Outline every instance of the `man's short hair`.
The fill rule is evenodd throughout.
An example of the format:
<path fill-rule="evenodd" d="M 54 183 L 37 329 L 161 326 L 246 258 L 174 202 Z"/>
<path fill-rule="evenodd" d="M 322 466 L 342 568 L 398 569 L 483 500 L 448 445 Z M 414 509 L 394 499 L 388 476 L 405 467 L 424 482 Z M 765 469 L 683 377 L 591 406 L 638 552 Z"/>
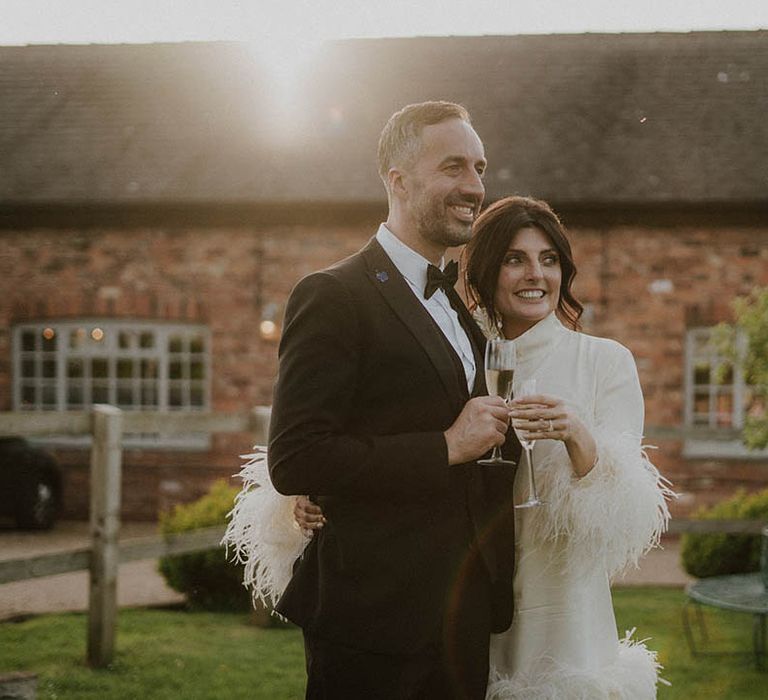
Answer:
<path fill-rule="evenodd" d="M 446 101 L 428 101 L 408 105 L 391 116 L 382 131 L 378 146 L 378 166 L 380 176 L 388 190 L 388 172 L 394 166 L 404 166 L 415 160 L 421 147 L 421 133 L 424 127 L 440 123 L 450 119 L 460 119 L 471 124 L 470 114 L 462 105 Z"/>

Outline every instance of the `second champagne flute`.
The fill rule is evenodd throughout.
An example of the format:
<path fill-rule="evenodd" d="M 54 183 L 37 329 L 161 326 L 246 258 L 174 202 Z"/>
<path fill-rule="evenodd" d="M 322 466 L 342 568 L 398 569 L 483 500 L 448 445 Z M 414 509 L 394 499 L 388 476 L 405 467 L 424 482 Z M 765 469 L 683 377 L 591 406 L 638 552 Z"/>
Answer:
<path fill-rule="evenodd" d="M 516 349 L 514 340 L 492 339 L 487 342 L 485 356 L 485 377 L 489 395 L 500 396 L 506 403 L 511 399 L 514 375 L 516 364 Z M 515 463 L 504 459 L 499 446 L 495 446 L 489 459 L 478 460 L 478 464 L 487 465 L 514 465 Z"/>
<path fill-rule="evenodd" d="M 523 509 L 540 506 L 544 504 L 540 499 L 537 492 L 535 481 L 533 458 L 533 449 L 536 439 L 526 439 L 522 431 L 514 428 L 526 455 L 528 463 L 530 494 L 528 500 L 524 503 L 514 506 L 518 509 Z M 518 396 L 522 397 L 532 395 L 536 393 L 536 378 L 531 378 L 522 382 L 518 390 Z"/>

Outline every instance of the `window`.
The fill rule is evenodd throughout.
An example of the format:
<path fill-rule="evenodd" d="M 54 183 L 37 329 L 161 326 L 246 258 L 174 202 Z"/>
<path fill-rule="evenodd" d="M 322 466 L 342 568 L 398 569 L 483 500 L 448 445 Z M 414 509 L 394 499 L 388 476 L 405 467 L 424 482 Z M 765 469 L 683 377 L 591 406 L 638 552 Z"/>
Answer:
<path fill-rule="evenodd" d="M 210 404 L 209 334 L 205 326 L 189 324 L 136 323 L 92 319 L 88 320 L 18 324 L 13 331 L 13 405 L 16 410 L 40 411 L 86 410 L 96 403 L 108 403 L 129 411 L 207 411 Z"/>
<path fill-rule="evenodd" d="M 696 328 L 688 331 L 686 342 L 686 366 L 685 385 L 686 389 L 685 420 L 687 426 L 710 428 L 714 430 L 722 429 L 724 434 L 743 428 L 745 416 L 753 399 L 753 393 L 738 366 L 734 366 L 729 359 L 721 355 L 711 342 L 713 328 Z M 765 451 L 748 451 L 737 438 L 732 440 L 686 440 L 684 452 L 687 457 L 765 457 Z"/>

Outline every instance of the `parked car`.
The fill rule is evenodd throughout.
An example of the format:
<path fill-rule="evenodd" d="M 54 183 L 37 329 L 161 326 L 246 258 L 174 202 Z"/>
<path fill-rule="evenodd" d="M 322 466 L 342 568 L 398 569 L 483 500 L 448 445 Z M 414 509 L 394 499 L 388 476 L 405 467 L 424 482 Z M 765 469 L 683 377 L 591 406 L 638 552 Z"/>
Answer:
<path fill-rule="evenodd" d="M 55 458 L 45 451 L 33 446 L 22 437 L 0 437 L 0 515 L 14 518 L 18 527 L 26 529 L 49 529 L 54 525 L 61 504 L 62 484 L 61 470 Z"/>

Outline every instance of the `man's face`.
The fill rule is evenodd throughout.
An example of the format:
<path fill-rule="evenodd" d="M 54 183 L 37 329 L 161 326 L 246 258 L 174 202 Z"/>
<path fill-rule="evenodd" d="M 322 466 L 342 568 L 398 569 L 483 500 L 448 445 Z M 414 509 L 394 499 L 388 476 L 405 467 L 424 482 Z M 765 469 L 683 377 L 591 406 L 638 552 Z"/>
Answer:
<path fill-rule="evenodd" d="M 486 165 L 482 143 L 471 125 L 459 119 L 451 119 L 424 128 L 421 135 L 422 147 L 413 164 L 403 170 L 403 182 L 407 191 L 407 208 L 418 235 L 426 244 L 448 247 L 464 244 L 469 240 L 473 223 L 480 210 L 485 191 L 482 180 Z"/>

